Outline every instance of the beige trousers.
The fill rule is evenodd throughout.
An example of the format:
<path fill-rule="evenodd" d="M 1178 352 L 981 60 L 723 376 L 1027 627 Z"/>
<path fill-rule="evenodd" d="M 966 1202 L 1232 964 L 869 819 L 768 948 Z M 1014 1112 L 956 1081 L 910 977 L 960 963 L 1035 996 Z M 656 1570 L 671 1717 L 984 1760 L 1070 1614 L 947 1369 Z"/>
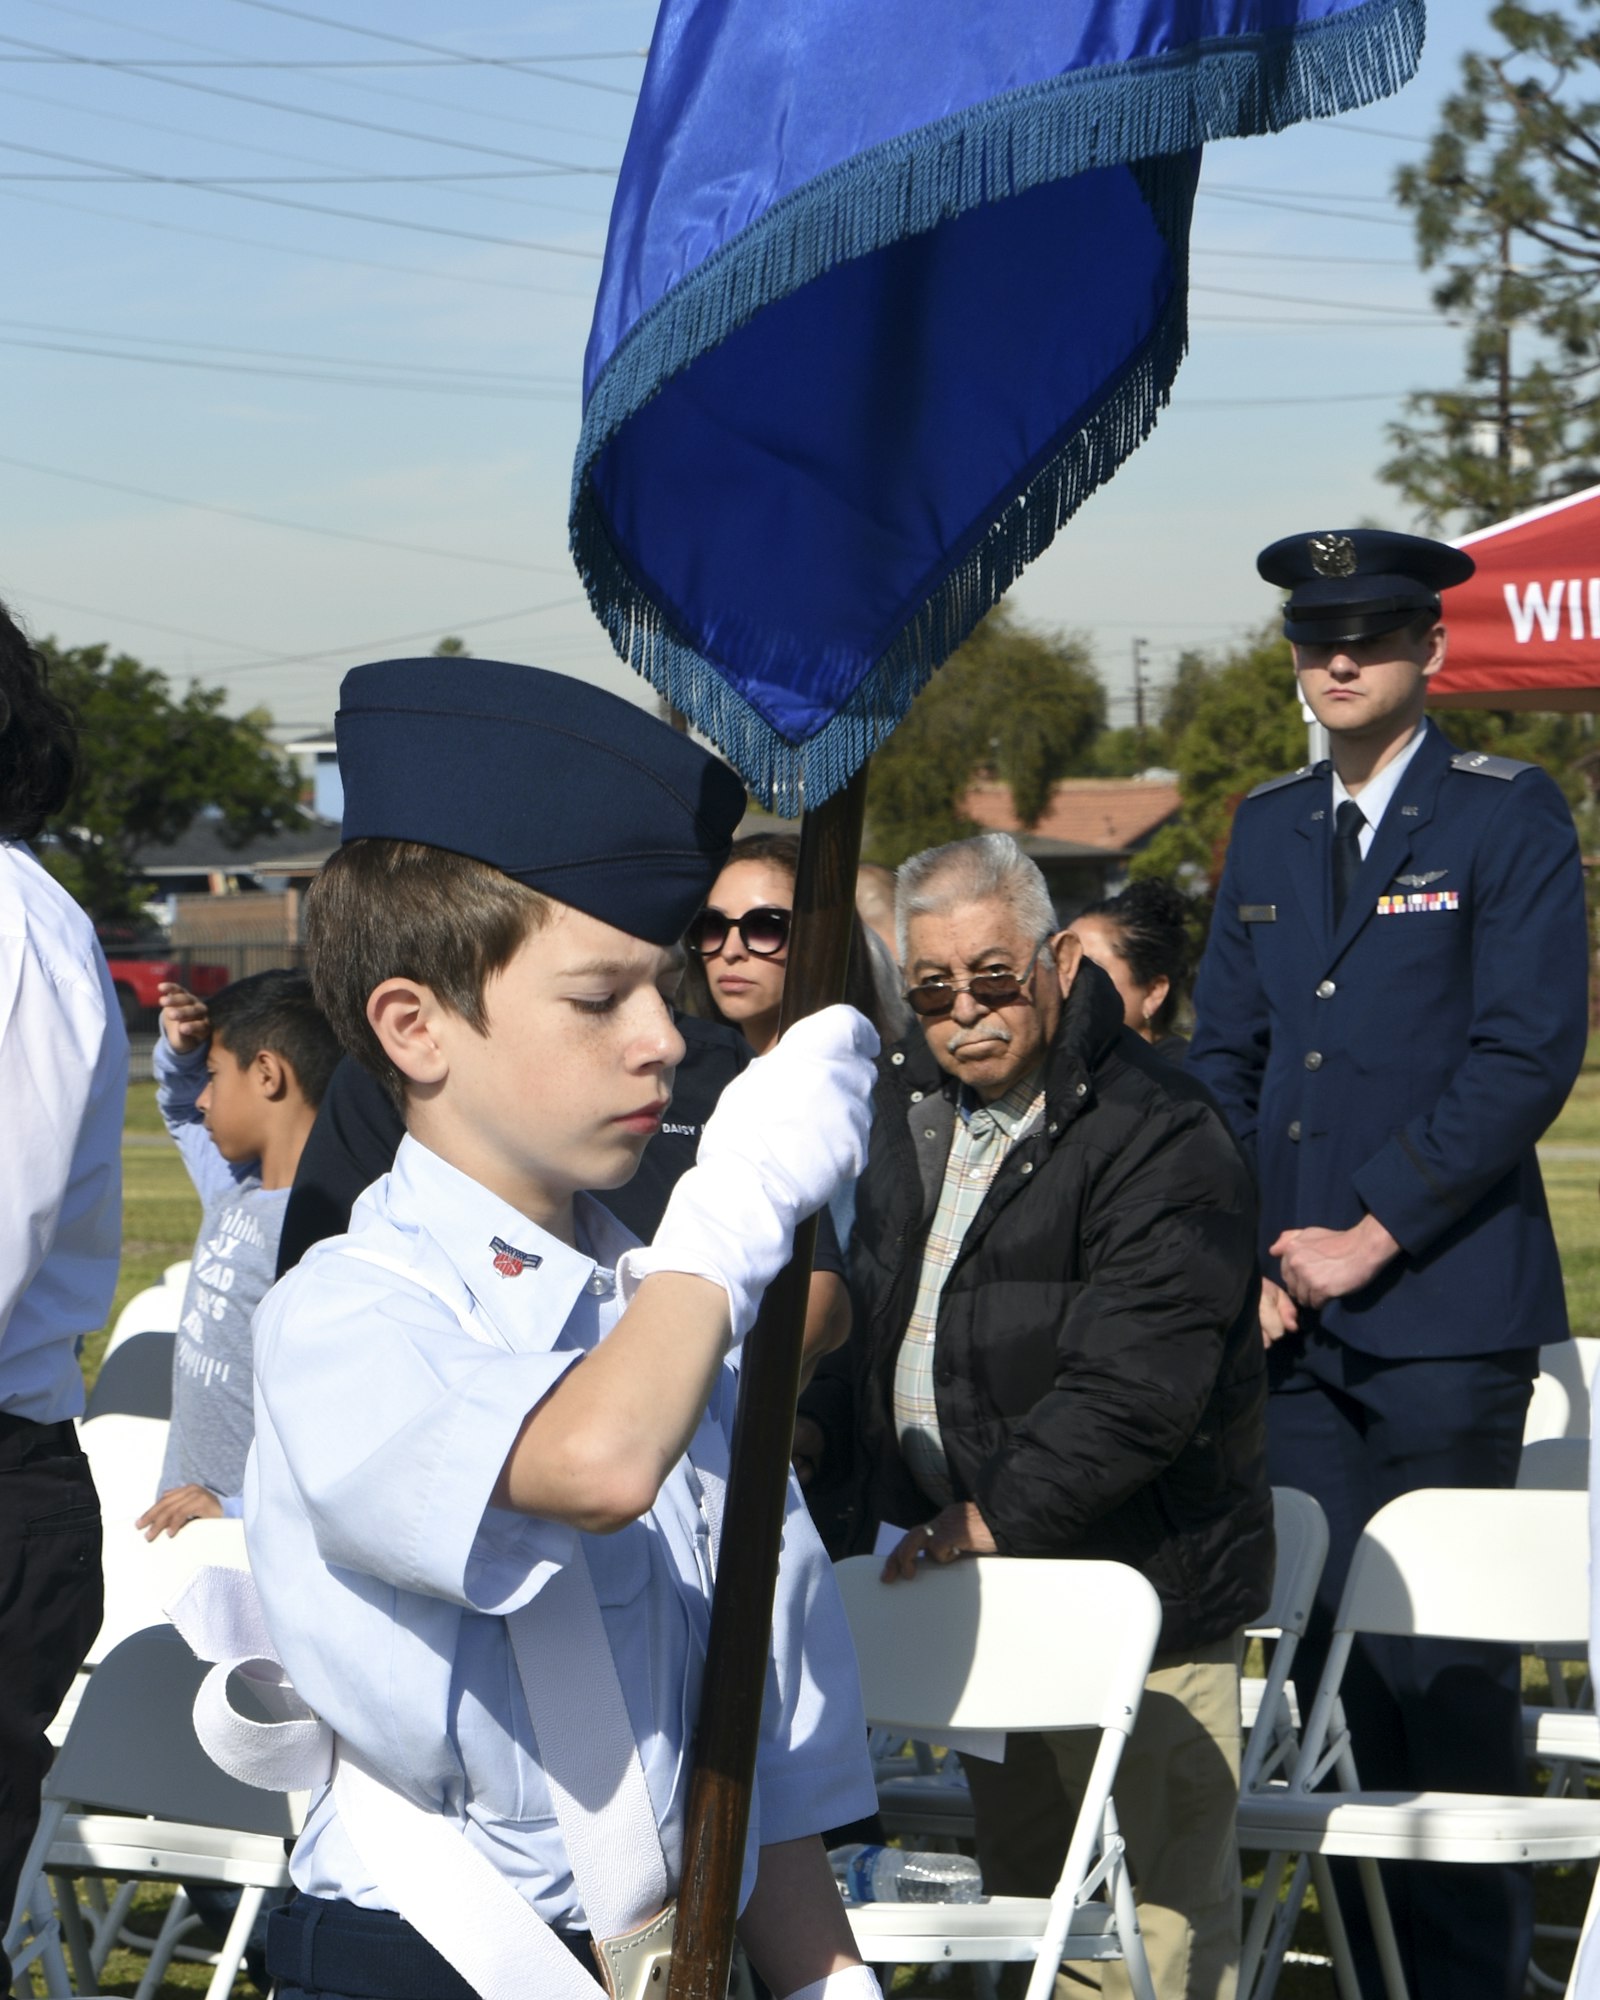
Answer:
<path fill-rule="evenodd" d="M 1113 1798 L 1126 1845 L 1157 2000 L 1234 2000 L 1240 1951 L 1241 1891 L 1235 1827 L 1240 1751 L 1239 1672 L 1243 1635 L 1177 1657 L 1158 1653 L 1114 1787 Z M 1095 1730 L 1009 1736 L 1005 1763 L 963 1758 L 975 1807 L 978 1855 L 989 1894 L 1048 1895 L 1055 1886 L 1098 1740 Z M 1100 1989 L 1108 2000 L 1126 2000 L 1132 1992 L 1122 1964 L 1071 1964 L 1057 1981 L 1057 2000 L 1081 1999 L 1086 1986 Z"/>

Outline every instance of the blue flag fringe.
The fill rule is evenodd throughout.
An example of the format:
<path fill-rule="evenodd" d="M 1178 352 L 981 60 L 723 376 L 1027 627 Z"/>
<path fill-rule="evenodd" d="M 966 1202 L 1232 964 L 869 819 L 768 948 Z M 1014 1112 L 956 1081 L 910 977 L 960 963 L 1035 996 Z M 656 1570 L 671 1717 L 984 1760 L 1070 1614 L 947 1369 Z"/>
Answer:
<path fill-rule="evenodd" d="M 637 322 L 607 362 L 586 405 L 575 464 L 570 517 L 571 550 L 593 607 L 620 656 L 729 758 L 759 802 L 788 817 L 838 791 L 901 720 L 918 692 L 1078 508 L 1146 438 L 1167 401 L 1187 344 L 1188 162 L 1177 157 L 1214 138 L 1264 134 L 1306 119 L 1334 116 L 1397 90 L 1414 72 L 1425 32 L 1424 0 L 1365 0 L 1363 5 L 1273 34 L 1194 46 L 1174 56 L 1074 72 L 1015 92 L 872 149 L 795 191 L 708 258 Z M 693 648 L 615 543 L 587 475 L 608 442 L 665 382 L 769 305 L 833 268 L 978 207 L 1084 171 L 1138 162 L 1141 188 L 1172 248 L 1180 281 L 1153 332 L 1099 399 L 1022 479 L 993 522 L 952 564 L 836 716 L 803 742 L 790 742 Z"/>

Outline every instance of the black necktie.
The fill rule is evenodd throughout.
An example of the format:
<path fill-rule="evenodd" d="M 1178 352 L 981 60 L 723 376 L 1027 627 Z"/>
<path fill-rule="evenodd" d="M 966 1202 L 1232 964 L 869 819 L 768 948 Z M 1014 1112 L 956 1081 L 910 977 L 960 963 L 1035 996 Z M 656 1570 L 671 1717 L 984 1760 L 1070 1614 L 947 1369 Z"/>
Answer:
<path fill-rule="evenodd" d="M 1353 884 L 1361 866 L 1359 835 L 1366 823 L 1359 805 L 1348 798 L 1337 806 L 1332 848 L 1333 882 L 1333 912 L 1335 928 L 1341 923 Z"/>

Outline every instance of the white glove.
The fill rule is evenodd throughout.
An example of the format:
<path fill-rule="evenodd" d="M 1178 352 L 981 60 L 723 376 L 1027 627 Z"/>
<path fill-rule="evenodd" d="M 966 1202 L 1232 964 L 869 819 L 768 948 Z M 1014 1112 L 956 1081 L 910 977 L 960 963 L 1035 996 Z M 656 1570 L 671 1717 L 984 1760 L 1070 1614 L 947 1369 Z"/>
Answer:
<path fill-rule="evenodd" d="M 882 1990 L 873 1972 L 864 1964 L 841 1969 L 800 1989 L 788 1996 L 788 2000 L 883 2000 Z"/>
<path fill-rule="evenodd" d="M 822 1207 L 839 1185 L 859 1175 L 865 1164 L 878 1036 L 862 1014 L 841 1003 L 804 1018 L 726 1087 L 701 1136 L 696 1165 L 679 1179 L 651 1245 L 626 1252 L 618 1264 L 619 1290 L 625 1306 L 646 1276 L 663 1270 L 701 1276 L 721 1285 L 729 1296 L 735 1342 L 752 1326 L 765 1289 L 790 1258 L 796 1224 Z"/>

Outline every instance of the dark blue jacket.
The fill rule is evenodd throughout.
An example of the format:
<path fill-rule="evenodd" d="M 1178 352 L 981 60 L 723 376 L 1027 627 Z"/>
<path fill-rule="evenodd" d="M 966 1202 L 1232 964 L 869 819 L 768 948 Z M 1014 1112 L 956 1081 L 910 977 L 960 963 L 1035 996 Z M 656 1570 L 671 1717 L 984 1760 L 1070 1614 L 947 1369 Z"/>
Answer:
<path fill-rule="evenodd" d="M 1534 1147 L 1563 1104 L 1584 1058 L 1587 1019 L 1587 927 L 1578 846 L 1570 813 L 1554 782 L 1537 767 L 1455 750 L 1431 723 L 1382 818 L 1337 932 L 1331 912 L 1331 781 L 1328 763 L 1260 787 L 1240 805 L 1195 994 L 1197 1026 L 1187 1065 L 1216 1095 L 1260 1177 L 1262 1269 L 1278 1275 L 1266 1247 L 1289 1226 L 1350 1227 L 1370 1210 L 1400 1242 L 1403 1253 L 1364 1290 L 1322 1308 L 1322 1327 L 1354 1349 L 1389 1358 L 1487 1353 L 1561 1340 L 1568 1330 L 1559 1264 Z"/>

